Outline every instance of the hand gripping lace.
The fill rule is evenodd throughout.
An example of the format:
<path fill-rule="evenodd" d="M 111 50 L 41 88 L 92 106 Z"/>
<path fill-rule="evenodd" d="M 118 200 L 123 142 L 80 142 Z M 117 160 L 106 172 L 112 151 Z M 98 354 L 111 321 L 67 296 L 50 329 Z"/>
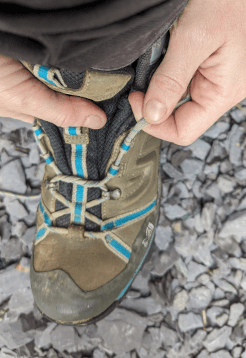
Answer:
<path fill-rule="evenodd" d="M 52 213 L 47 209 L 41 199 L 40 208 L 44 218 L 44 223 L 38 231 L 37 238 L 42 236 L 43 232 L 46 232 L 45 237 L 48 231 L 54 231 L 63 234 L 67 233 L 69 229 L 52 226 L 52 222 L 63 215 L 70 214 L 74 210 L 76 203 L 68 200 L 58 192 L 58 185 L 59 181 L 83 186 L 91 188 L 100 188 L 102 191 L 102 198 L 93 200 L 82 204 L 85 206 L 84 216 L 88 219 L 94 222 L 100 226 L 100 232 L 84 232 L 84 237 L 107 237 L 107 231 L 115 227 L 114 218 L 110 219 L 110 222 L 106 221 L 106 222 L 85 210 L 103 203 L 107 200 L 110 200 L 110 193 L 105 184 L 116 175 L 120 169 L 120 164 L 124 156 L 130 148 L 134 138 L 148 123 L 143 117 L 129 132 L 122 144 L 116 161 L 111 165 L 105 178 L 100 181 L 92 181 L 75 176 L 69 175 L 65 175 L 60 171 L 55 163 L 54 159 L 40 140 L 45 134 L 40 126 L 37 124 L 33 126 L 35 137 L 41 151 L 41 155 L 47 163 L 52 167 L 56 174 L 50 181 L 45 183 L 47 188 L 50 189 L 51 193 L 55 198 L 66 206 L 66 208 Z M 153 202 L 140 212 L 141 215 L 153 209 L 156 204 L 156 199 Z M 175 109 L 186 102 L 191 100 L 190 92 L 186 97 L 176 105 Z M 121 226 L 127 221 L 123 219 L 116 220 Z M 134 213 L 128 216 L 134 217 Z"/>

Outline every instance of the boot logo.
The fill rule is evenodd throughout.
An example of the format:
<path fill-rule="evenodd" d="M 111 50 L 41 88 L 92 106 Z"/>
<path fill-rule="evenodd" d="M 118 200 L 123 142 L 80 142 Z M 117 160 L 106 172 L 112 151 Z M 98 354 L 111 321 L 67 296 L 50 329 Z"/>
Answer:
<path fill-rule="evenodd" d="M 143 243 L 144 247 L 147 247 L 150 239 L 151 239 L 153 231 L 154 231 L 154 225 L 151 223 L 149 223 L 146 229 L 146 236 L 142 242 L 142 245 Z"/>

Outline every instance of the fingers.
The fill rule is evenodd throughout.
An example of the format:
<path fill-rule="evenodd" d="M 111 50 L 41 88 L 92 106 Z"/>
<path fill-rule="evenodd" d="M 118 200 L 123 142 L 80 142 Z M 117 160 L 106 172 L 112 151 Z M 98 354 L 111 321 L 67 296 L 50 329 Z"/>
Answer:
<path fill-rule="evenodd" d="M 185 93 L 190 82 L 200 65 L 214 50 L 211 46 L 207 47 L 198 40 L 194 39 L 188 39 L 186 35 L 184 35 L 177 39 L 176 37 L 170 39 L 168 50 L 164 59 L 154 74 L 150 82 L 149 87 L 144 100 L 143 109 L 143 113 L 146 120 L 150 123 L 159 123 L 167 119 L 171 114 L 177 104 Z"/>
<path fill-rule="evenodd" d="M 87 99 L 66 95 L 52 90 L 36 78 L 18 62 L 10 58 L 0 55 L 0 116 L 5 111 L 17 113 L 14 118 L 18 117 L 28 121 L 35 117 L 51 122 L 58 126 L 64 127 L 71 126 L 84 126 L 95 129 L 98 129 L 104 126 L 106 122 L 106 115 L 103 110 Z"/>
<path fill-rule="evenodd" d="M 210 81 L 205 78 L 202 74 L 198 72 L 191 82 L 190 87 L 190 91 L 192 94 L 192 101 L 186 103 L 174 110 L 170 116 L 164 121 L 158 124 L 150 124 L 146 127 L 143 130 L 153 136 L 182 146 L 190 145 L 192 143 L 206 131 L 220 117 L 233 106 L 231 104 L 228 100 L 228 96 L 223 97 L 218 94 L 218 88 Z M 144 117 L 143 111 L 144 99 L 144 94 L 140 92 L 132 92 L 129 97 L 129 101 L 132 107 L 136 121 Z M 205 102 L 205 105 L 200 104 Z"/>

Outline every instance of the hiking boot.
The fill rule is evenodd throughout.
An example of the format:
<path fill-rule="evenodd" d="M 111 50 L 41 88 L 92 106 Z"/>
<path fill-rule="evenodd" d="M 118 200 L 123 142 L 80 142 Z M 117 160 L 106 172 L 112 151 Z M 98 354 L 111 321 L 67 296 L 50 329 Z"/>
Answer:
<path fill-rule="evenodd" d="M 137 123 L 134 117 L 127 97 L 131 91 L 139 90 L 145 93 L 152 75 L 164 57 L 166 35 L 131 65 L 121 69 L 112 71 L 89 70 L 79 74 L 23 62 L 24 66 L 52 89 L 70 95 L 80 96 L 94 101 L 107 114 L 107 123 L 103 128 L 96 130 L 80 127 L 61 128 L 40 119 L 35 119 L 33 130 L 43 157 L 47 164 L 41 187 L 41 200 L 37 212 L 37 233 L 34 241 L 30 275 L 32 290 L 36 304 L 41 313 L 49 319 L 61 324 L 68 325 L 81 326 L 96 322 L 106 316 L 121 302 L 144 263 L 152 245 L 158 218 L 160 198 L 160 177 L 159 164 L 160 140 L 149 135 L 141 130 L 147 123 L 144 118 Z"/>

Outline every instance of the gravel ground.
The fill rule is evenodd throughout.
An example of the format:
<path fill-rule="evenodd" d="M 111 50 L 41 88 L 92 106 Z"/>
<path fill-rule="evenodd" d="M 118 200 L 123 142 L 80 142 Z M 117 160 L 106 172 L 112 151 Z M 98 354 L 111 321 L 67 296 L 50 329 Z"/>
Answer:
<path fill-rule="evenodd" d="M 0 196 L 0 358 L 20 357 L 75 358 L 89 357 L 98 358 L 232 358 L 246 358 L 246 186 L 246 99 L 226 113 L 202 136 L 190 146 L 182 147 L 163 141 L 161 154 L 162 178 L 162 193 L 161 210 L 152 257 L 144 266 L 135 280 L 131 289 L 118 308 L 100 322 L 86 327 L 75 328 L 57 325 L 41 317 L 34 304 L 30 288 L 29 275 L 30 256 L 35 230 L 35 214 L 39 199 L 19 199 Z M 31 125 L 12 119 L 0 118 L 0 188 L 22 194 L 34 195 L 39 193 L 44 167 L 32 134 Z"/>

